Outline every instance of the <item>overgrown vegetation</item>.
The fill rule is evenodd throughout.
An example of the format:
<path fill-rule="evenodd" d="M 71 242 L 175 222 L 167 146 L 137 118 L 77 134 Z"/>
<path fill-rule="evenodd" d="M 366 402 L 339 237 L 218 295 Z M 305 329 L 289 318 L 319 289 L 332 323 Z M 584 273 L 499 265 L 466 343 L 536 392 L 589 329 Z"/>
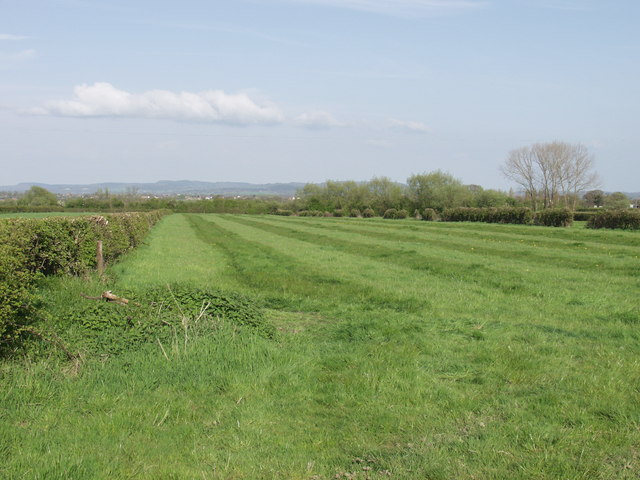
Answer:
<path fill-rule="evenodd" d="M 96 245 L 99 240 L 103 242 L 104 259 L 109 264 L 125 252 L 138 245 L 164 212 L 157 211 L 146 213 L 113 214 L 101 216 L 0 219 L 0 347 L 15 339 L 34 316 L 34 301 L 31 291 L 37 279 L 43 276 L 62 274 L 81 275 L 96 267 Z"/>

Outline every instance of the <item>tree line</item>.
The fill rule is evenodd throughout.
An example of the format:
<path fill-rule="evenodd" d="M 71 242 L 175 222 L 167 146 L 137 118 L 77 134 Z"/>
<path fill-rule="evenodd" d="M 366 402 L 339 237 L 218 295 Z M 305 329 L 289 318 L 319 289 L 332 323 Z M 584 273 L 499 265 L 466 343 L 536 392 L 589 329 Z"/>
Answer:
<path fill-rule="evenodd" d="M 628 208 L 632 202 L 625 194 L 618 192 L 609 194 L 597 189 L 600 180 L 594 170 L 593 157 L 585 146 L 555 141 L 550 143 L 538 143 L 511 151 L 500 169 L 503 175 L 520 187 L 517 193 L 484 188 L 478 185 L 466 185 L 449 173 L 440 170 L 411 175 L 404 184 L 396 182 L 387 177 L 377 177 L 365 182 L 328 180 L 322 184 L 307 183 L 293 198 L 269 197 L 258 196 L 234 198 L 219 196 L 209 199 L 186 199 L 178 197 L 142 198 L 136 190 L 116 195 L 104 190 L 90 196 L 66 198 L 62 201 L 42 187 L 35 186 L 16 200 L 0 201 L 0 210 L 23 209 L 60 209 L 104 211 L 137 211 L 167 209 L 179 212 L 218 213 L 305 213 L 351 216 L 384 216 L 390 209 L 405 215 L 423 214 L 426 208 L 442 213 L 446 208 L 467 207 L 480 208 L 514 206 L 528 206 L 534 211 L 566 206 L 572 210 L 582 207 Z"/>

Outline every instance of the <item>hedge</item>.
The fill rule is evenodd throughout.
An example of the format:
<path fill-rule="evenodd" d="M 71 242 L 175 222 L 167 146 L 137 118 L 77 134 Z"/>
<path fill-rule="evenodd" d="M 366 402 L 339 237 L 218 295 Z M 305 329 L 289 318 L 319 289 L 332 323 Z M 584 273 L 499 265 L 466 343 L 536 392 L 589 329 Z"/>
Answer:
<path fill-rule="evenodd" d="M 573 211 L 567 208 L 559 208 L 557 209 L 547 209 L 536 212 L 534 219 L 535 225 L 559 227 L 567 227 L 572 225 L 573 221 Z"/>
<path fill-rule="evenodd" d="M 96 242 L 102 240 L 104 260 L 108 263 L 130 249 L 140 244 L 153 225 L 168 211 L 153 211 L 144 213 L 124 213 L 99 216 L 0 219 L 0 347 L 16 336 L 34 313 L 34 303 L 31 291 L 37 278 L 44 275 L 66 274 L 79 275 L 96 267 Z"/>
<path fill-rule="evenodd" d="M 588 211 L 575 211 L 574 214 L 574 221 L 587 221 L 591 219 L 591 218 L 599 213 L 599 211 L 595 210 L 592 210 Z"/>
<path fill-rule="evenodd" d="M 478 222 L 493 223 L 516 224 L 530 224 L 533 218 L 533 214 L 529 208 L 523 207 L 482 208 L 457 207 L 445 209 L 442 213 L 441 217 L 442 221 L 455 222 Z"/>
<path fill-rule="evenodd" d="M 590 218 L 587 223 L 587 228 L 597 229 L 604 228 L 615 229 L 638 230 L 640 229 L 640 211 L 630 209 L 628 210 L 607 210 L 598 212 L 598 213 Z"/>

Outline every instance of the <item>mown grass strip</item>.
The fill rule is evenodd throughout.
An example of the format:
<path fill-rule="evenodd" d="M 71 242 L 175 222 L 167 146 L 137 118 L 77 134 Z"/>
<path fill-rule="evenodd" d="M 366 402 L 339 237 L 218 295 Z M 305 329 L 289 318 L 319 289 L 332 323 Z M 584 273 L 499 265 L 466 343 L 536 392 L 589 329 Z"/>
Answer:
<path fill-rule="evenodd" d="M 396 221 L 379 219 L 332 218 L 297 217 L 295 221 L 328 225 L 333 223 L 338 224 L 348 223 L 365 227 L 373 227 L 378 230 L 394 231 L 398 233 L 418 232 L 427 230 L 451 235 L 474 236 L 490 240 L 497 240 L 501 239 L 510 240 L 521 239 L 525 241 L 529 240 L 539 245 L 552 245 L 563 244 L 568 241 L 576 241 L 587 242 L 606 247 L 618 247 L 624 250 L 640 246 L 640 236 L 637 232 L 604 230 L 598 231 L 575 227 L 569 228 L 559 228 L 535 226 L 524 226 L 501 224 L 489 224 L 465 222 L 428 222 L 409 220 Z"/>
<path fill-rule="evenodd" d="M 382 266 L 399 264 L 414 271 L 412 282 L 419 288 L 424 285 L 423 293 L 434 300 L 435 305 L 443 297 L 439 289 L 446 290 L 450 298 L 463 298 L 466 305 L 473 307 L 478 316 L 493 316 L 493 320 L 504 318 L 517 312 L 528 312 L 527 317 L 536 322 L 551 321 L 560 307 L 564 312 L 564 322 L 598 330 L 612 328 L 609 324 L 632 323 L 640 316 L 627 289 L 637 280 L 623 277 L 608 277 L 607 281 L 591 282 L 592 273 L 566 267 L 554 269 L 551 276 L 547 265 L 525 264 L 507 259 L 501 262 L 476 253 L 472 247 L 462 255 L 454 252 L 454 257 L 445 249 L 432 249 L 430 244 L 424 254 L 427 261 L 441 267 L 441 271 L 428 271 L 415 268 L 413 260 L 422 250 L 413 243 L 398 244 L 395 240 L 371 240 L 372 244 L 362 243 L 365 239 L 348 234 L 335 234 L 331 236 L 318 234 L 296 222 L 287 223 L 293 228 L 283 227 L 283 221 L 264 218 L 235 217 L 230 219 L 237 223 L 247 224 L 282 237 L 295 239 L 314 245 L 309 251 L 331 248 L 349 255 L 358 255 L 373 260 Z M 498 301 L 503 311 L 496 311 L 493 307 Z M 359 238 L 357 243 L 347 239 Z M 603 270 L 608 270 L 605 262 Z M 337 235 L 345 238 L 336 239 Z M 434 288 L 434 281 L 439 288 Z"/>
<path fill-rule="evenodd" d="M 297 299 L 296 303 L 302 300 L 314 303 L 334 303 L 347 298 L 368 308 L 384 306 L 402 311 L 426 307 L 429 303 L 418 299 L 408 299 L 390 292 L 365 287 L 355 282 L 329 275 L 316 268 L 312 268 L 274 248 L 255 241 L 250 241 L 220 225 L 223 221 L 218 216 L 214 221 L 210 215 L 206 220 L 202 216 L 189 215 L 188 220 L 201 241 L 214 245 L 225 253 L 237 279 L 243 284 L 264 297 L 265 292 L 269 293 L 266 300 L 274 307 L 291 301 L 290 296 L 294 295 Z"/>
<path fill-rule="evenodd" d="M 199 239 L 184 215 L 174 214 L 163 219 L 160 227 L 151 231 L 146 245 L 142 245 L 128 256 L 126 264 L 119 263 L 113 267 L 112 271 L 121 286 L 128 289 L 141 285 L 152 284 L 161 285 L 178 282 L 232 288 L 236 286 L 227 274 L 226 257 L 219 251 Z"/>
<path fill-rule="evenodd" d="M 474 253 L 499 258 L 537 264 L 544 263 L 560 268 L 581 269 L 590 271 L 596 268 L 604 275 L 618 276 L 622 274 L 635 278 L 640 268 L 640 257 L 638 249 L 634 247 L 605 246 L 600 243 L 587 243 L 579 241 L 565 241 L 547 242 L 528 237 L 514 236 L 507 238 L 485 235 L 479 236 L 465 230 L 445 231 L 435 228 L 417 228 L 410 233 L 400 233 L 392 227 L 381 228 L 377 225 L 357 223 L 350 221 L 324 222 L 317 220 L 298 223 L 329 232 L 343 232 L 347 234 L 357 233 L 375 240 L 396 240 L 403 243 L 412 242 L 449 250 L 457 250 L 461 252 L 469 252 L 470 248 L 475 249 Z M 270 222 L 284 224 L 281 219 L 269 219 Z M 606 262 L 608 268 L 602 268 Z"/>

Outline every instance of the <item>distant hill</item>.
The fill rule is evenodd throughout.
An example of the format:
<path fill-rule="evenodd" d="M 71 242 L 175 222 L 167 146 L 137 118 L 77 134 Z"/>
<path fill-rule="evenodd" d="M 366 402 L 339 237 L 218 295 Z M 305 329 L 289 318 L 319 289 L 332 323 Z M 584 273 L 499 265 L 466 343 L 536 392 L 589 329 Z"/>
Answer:
<path fill-rule="evenodd" d="M 210 182 L 183 180 L 177 181 L 165 181 L 150 183 L 119 183 L 113 182 L 89 184 L 61 184 L 23 183 L 11 186 L 0 186 L 0 191 L 11 192 L 23 192 L 35 185 L 42 187 L 56 194 L 62 195 L 66 194 L 73 195 L 92 194 L 100 190 L 117 194 L 135 191 L 139 194 L 164 195 L 218 195 L 231 196 L 264 195 L 293 196 L 298 189 L 303 187 L 305 183 L 283 183 L 255 184 L 239 182 Z"/>

